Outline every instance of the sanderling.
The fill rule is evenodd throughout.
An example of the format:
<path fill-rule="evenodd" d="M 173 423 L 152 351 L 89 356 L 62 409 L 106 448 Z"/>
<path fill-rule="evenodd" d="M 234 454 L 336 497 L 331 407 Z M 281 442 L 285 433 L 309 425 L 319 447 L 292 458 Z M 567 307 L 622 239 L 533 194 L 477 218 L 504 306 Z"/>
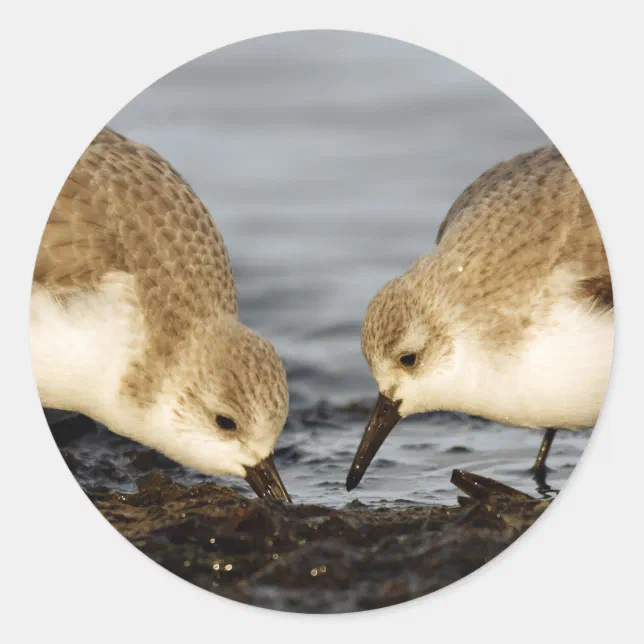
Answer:
<path fill-rule="evenodd" d="M 212 475 L 230 474 L 245 477 L 258 496 L 291 501 L 273 463 L 273 448 L 287 418 L 288 396 L 284 367 L 271 345 L 238 321 L 235 284 L 223 239 L 205 206 L 168 162 L 152 150 L 105 128 L 91 143 L 70 174 L 48 219 L 37 257 L 32 290 L 30 333 L 33 365 L 42 406 L 81 412 L 118 433 L 155 449 L 181 463 Z"/>
<path fill-rule="evenodd" d="M 398 420 L 414 413 L 437 410 L 457 411 L 488 418 L 504 424 L 546 430 L 533 471 L 543 477 L 546 457 L 557 429 L 575 430 L 594 426 L 604 398 L 611 364 L 613 341 L 613 294 L 606 254 L 594 215 L 577 180 L 556 148 L 549 146 L 506 160 L 487 171 L 459 196 L 439 228 L 436 251 L 417 260 L 405 274 L 388 282 L 370 302 L 362 330 L 362 348 L 380 393 L 347 478 L 347 490 L 356 487 L 376 452 Z"/>

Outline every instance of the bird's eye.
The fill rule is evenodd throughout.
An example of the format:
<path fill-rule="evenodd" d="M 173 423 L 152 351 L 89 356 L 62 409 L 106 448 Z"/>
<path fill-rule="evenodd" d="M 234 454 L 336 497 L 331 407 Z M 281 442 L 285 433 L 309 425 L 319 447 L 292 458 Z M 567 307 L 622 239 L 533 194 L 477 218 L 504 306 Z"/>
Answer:
<path fill-rule="evenodd" d="M 417 359 L 417 354 L 404 354 L 400 356 L 399 360 L 402 365 L 409 368 L 415 366 Z"/>
<path fill-rule="evenodd" d="M 231 419 L 227 417 L 220 415 L 216 415 L 216 422 L 220 428 L 225 430 L 232 431 L 237 429 L 236 423 Z"/>

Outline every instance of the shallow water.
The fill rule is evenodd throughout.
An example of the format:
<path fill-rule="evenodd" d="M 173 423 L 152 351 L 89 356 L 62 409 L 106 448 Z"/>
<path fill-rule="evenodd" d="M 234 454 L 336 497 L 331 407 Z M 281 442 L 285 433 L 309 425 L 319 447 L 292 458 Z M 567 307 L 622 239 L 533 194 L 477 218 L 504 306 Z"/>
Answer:
<path fill-rule="evenodd" d="M 502 159 L 547 143 L 547 138 L 529 118 L 505 96 L 468 71 L 426 51 L 402 43 L 357 34 L 311 32 L 262 38 L 229 47 L 180 68 L 139 95 L 110 123 L 115 129 L 158 150 L 185 176 L 209 208 L 225 238 L 235 272 L 242 320 L 272 341 L 288 366 L 292 413 L 278 446 L 276 459 L 284 481 L 295 501 L 340 506 L 357 497 L 363 502 L 454 503 L 455 491 L 448 483 L 451 470 L 456 466 L 487 476 L 532 493 L 536 487 L 528 472 L 541 440 L 540 432 L 509 428 L 466 416 L 443 413 L 405 420 L 390 435 L 357 490 L 347 494 L 343 484 L 377 390 L 360 352 L 359 331 L 368 301 L 385 281 L 405 270 L 418 256 L 431 250 L 438 225 L 456 196 L 485 169 Z M 145 470 L 132 465 L 134 445 L 98 429 L 66 442 L 67 452 L 82 463 L 76 474 L 84 485 L 132 489 L 137 472 Z M 548 461 L 552 470 L 547 481 L 556 491 L 570 474 L 588 440 L 589 432 L 559 432 Z M 204 479 L 195 473 L 171 467 L 174 477 L 187 482 Z M 238 489 L 246 491 L 244 482 L 230 481 Z"/>

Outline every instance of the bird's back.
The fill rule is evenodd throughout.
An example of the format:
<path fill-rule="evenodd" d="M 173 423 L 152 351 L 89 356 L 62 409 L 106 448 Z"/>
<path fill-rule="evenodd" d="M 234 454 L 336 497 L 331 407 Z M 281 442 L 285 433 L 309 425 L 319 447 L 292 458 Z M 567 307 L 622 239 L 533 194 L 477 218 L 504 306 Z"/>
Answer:
<path fill-rule="evenodd" d="M 53 293 L 62 295 L 94 289 L 111 273 L 124 273 L 132 277 L 135 290 L 146 320 L 152 325 L 167 324 L 183 326 L 219 310 L 236 315 L 237 305 L 233 276 L 223 240 L 204 204 L 168 162 L 148 147 L 134 142 L 105 127 L 94 139 L 77 163 L 63 186 L 47 222 L 38 253 L 33 280 Z"/>
<path fill-rule="evenodd" d="M 458 273 L 454 295 L 470 304 L 475 301 L 485 305 L 498 301 L 508 302 L 514 298 L 519 309 L 519 300 L 544 294 L 552 284 L 550 280 L 560 267 L 570 275 L 571 293 L 582 299 L 593 300 L 606 308 L 612 308 L 612 290 L 606 254 L 594 215 L 576 178 L 555 146 L 547 146 L 500 163 L 484 173 L 457 198 L 440 227 L 437 240 L 441 274 Z"/>

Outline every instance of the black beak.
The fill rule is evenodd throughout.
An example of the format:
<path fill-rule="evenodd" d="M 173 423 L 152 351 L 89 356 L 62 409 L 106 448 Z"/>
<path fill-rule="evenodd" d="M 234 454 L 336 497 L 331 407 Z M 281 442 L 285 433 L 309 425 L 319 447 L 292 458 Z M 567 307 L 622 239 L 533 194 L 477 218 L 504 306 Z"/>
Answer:
<path fill-rule="evenodd" d="M 280 477 L 271 454 L 266 458 L 253 467 L 246 467 L 246 474 L 245 478 L 253 490 L 260 498 L 272 500 L 281 500 L 293 503 Z"/>
<path fill-rule="evenodd" d="M 387 436 L 401 418 L 398 412 L 400 401 L 394 402 L 380 393 L 349 472 L 346 483 L 346 487 L 349 492 L 358 485 L 370 463 Z"/>

